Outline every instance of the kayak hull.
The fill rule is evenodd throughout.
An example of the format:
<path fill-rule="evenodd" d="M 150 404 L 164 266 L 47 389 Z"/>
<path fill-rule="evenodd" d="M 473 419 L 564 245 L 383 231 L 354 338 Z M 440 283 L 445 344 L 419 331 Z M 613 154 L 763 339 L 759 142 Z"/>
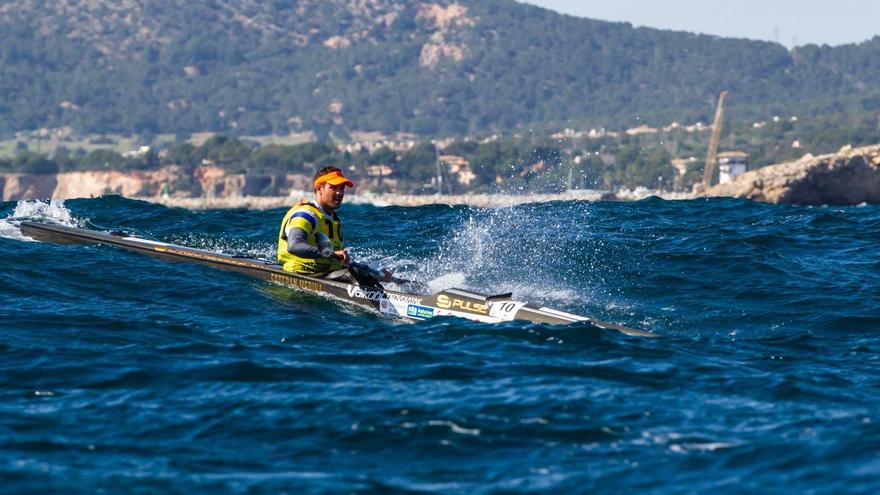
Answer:
<path fill-rule="evenodd" d="M 244 258 L 131 236 L 123 232 L 104 232 L 60 225 L 23 221 L 19 227 L 23 235 L 40 241 L 67 244 L 103 244 L 165 260 L 200 264 L 223 270 L 237 272 L 259 279 L 305 291 L 332 296 L 385 315 L 411 320 L 423 320 L 440 316 L 454 316 L 487 323 L 521 320 L 537 323 L 562 324 L 580 322 L 637 336 L 656 336 L 651 333 L 564 312 L 512 300 L 510 294 L 496 295 L 485 295 L 461 289 L 448 289 L 432 295 L 421 295 L 307 276 L 283 270 L 279 264 L 256 259 Z"/>

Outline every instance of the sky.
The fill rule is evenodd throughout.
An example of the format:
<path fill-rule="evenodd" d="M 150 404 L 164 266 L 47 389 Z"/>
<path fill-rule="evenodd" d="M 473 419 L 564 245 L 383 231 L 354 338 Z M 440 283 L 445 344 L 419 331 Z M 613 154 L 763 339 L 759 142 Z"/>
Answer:
<path fill-rule="evenodd" d="M 811 43 L 837 45 L 862 42 L 880 34 L 880 0 L 640 0 L 518 0 L 574 16 L 630 23 L 636 26 L 716 35 L 724 37 L 743 38 L 778 42 L 790 48 Z"/>

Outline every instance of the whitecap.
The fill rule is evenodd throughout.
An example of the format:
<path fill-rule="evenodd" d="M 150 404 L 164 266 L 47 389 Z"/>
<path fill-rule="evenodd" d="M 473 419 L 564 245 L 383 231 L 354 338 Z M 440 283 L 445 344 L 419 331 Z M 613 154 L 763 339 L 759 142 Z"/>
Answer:
<path fill-rule="evenodd" d="M 64 201 L 60 199 L 53 199 L 47 202 L 36 200 L 24 200 L 18 201 L 14 210 L 8 217 L 0 220 L 0 237 L 25 241 L 32 241 L 34 240 L 21 234 L 19 226 L 22 221 L 41 221 L 73 227 L 79 227 L 80 223 L 73 216 L 70 210 L 64 205 Z"/>
<path fill-rule="evenodd" d="M 708 442 L 706 443 L 695 443 L 673 444 L 669 445 L 669 450 L 676 453 L 685 453 L 693 451 L 709 452 L 734 447 L 735 445 L 731 443 L 719 442 Z"/>
<path fill-rule="evenodd" d="M 465 435 L 471 435 L 476 436 L 480 435 L 480 430 L 475 428 L 473 429 L 465 428 L 455 423 L 450 421 L 436 420 L 431 420 L 427 422 L 429 426 L 447 426 L 453 433 Z"/>

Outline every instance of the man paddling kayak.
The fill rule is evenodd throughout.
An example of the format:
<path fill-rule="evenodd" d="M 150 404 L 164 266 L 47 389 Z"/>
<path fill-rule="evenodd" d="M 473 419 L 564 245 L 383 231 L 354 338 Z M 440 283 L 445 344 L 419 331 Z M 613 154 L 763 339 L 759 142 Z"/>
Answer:
<path fill-rule="evenodd" d="M 335 211 L 341 206 L 345 193 L 345 187 L 353 187 L 354 183 L 343 175 L 342 171 L 336 167 L 324 167 L 317 172 L 313 181 L 316 197 L 314 202 L 302 202 L 294 206 L 285 214 L 280 227 L 278 242 L 278 260 L 282 265 L 284 270 L 311 276 L 339 279 L 349 278 L 363 283 L 364 277 L 386 282 L 392 281 L 392 273 L 386 269 L 378 272 L 363 265 L 353 264 L 345 248 L 341 223 Z"/>

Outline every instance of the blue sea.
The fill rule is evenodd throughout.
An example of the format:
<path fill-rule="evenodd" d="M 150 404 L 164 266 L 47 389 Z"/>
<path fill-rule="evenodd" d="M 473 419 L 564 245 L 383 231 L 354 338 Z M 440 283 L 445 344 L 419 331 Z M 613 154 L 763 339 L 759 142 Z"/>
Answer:
<path fill-rule="evenodd" d="M 440 288 L 459 287 L 487 293 L 513 292 L 517 299 L 654 332 L 659 338 L 632 337 L 582 324 L 558 326 L 514 322 L 492 325 L 447 317 L 409 324 L 337 301 L 203 266 L 157 260 L 109 247 L 39 243 L 19 235 L 18 221 L 37 220 L 103 230 L 123 230 L 138 236 L 242 256 L 272 258 L 283 209 L 187 211 L 108 195 L 91 200 L 0 202 L 0 493 L 508 493 L 879 493 L 880 482 L 880 207 L 780 207 L 734 199 L 619 202 L 554 202 L 493 209 L 453 206 L 398 207 L 348 203 L 340 210 L 352 258 Z"/>

